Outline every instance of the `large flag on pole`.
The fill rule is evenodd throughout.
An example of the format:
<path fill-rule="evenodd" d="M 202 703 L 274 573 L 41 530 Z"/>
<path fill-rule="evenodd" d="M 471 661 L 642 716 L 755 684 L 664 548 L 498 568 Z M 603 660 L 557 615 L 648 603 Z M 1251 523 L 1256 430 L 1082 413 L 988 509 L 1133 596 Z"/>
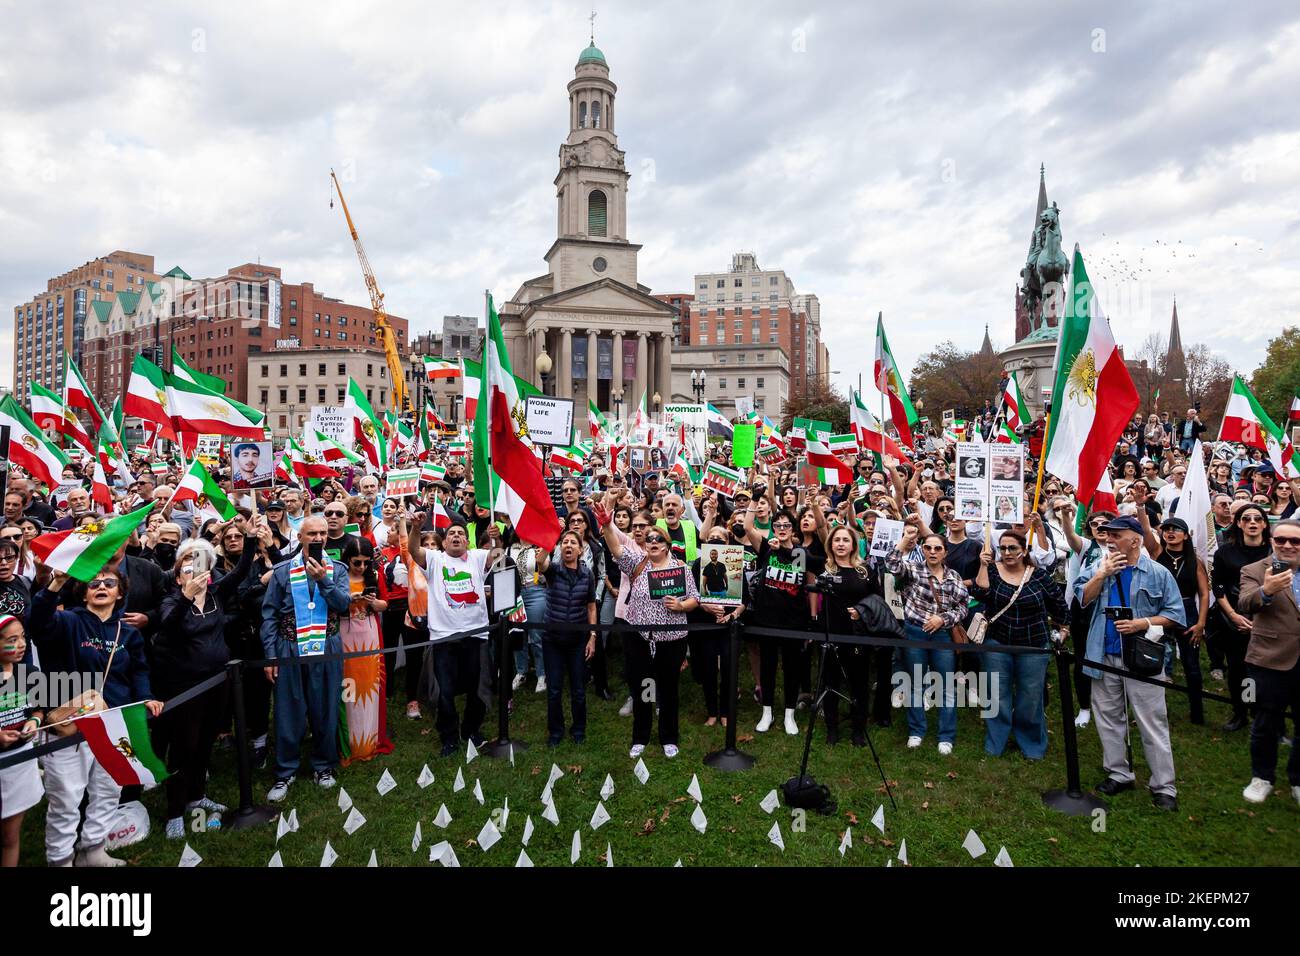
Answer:
<path fill-rule="evenodd" d="M 387 446 L 383 431 L 383 422 L 375 413 L 361 386 L 349 376 L 349 383 L 345 405 L 345 412 L 353 421 L 353 435 L 358 450 L 376 472 L 384 470 L 387 463 Z"/>
<path fill-rule="evenodd" d="M 167 411 L 167 387 L 164 370 L 138 354 L 134 359 L 123 406 L 123 414 L 140 418 L 157 426 L 155 436 L 176 440 L 177 436 Z"/>
<path fill-rule="evenodd" d="M 904 457 L 902 449 L 888 435 L 884 434 L 882 425 L 864 404 L 860 393 L 853 391 L 850 406 L 850 429 L 856 437 L 861 450 L 891 455 L 900 462 Z"/>
<path fill-rule="evenodd" d="M 1240 376 L 1234 376 L 1233 385 L 1223 414 L 1218 441 L 1238 442 L 1264 452 L 1279 476 L 1288 477 L 1294 475 L 1295 455 L 1284 429 L 1269 418 L 1260 403 Z"/>
<path fill-rule="evenodd" d="M 201 512 L 210 511 L 225 522 L 233 519 L 238 513 L 223 491 L 213 480 L 208 470 L 200 461 L 196 459 L 178 485 L 172 496 L 169 504 L 191 500 L 196 502 L 197 509 Z"/>
<path fill-rule="evenodd" d="M 901 442 L 909 447 L 914 447 L 912 427 L 919 424 L 919 417 L 911 403 L 902 375 L 887 341 L 883 324 L 883 312 L 878 317 L 874 373 L 877 388 L 888 397 L 893 421 Z"/>
<path fill-rule="evenodd" d="M 69 462 L 67 456 L 48 438 L 10 393 L 0 398 L 0 425 L 8 425 L 10 430 L 9 461 L 20 467 L 35 480 L 53 489 L 60 483 L 63 469 Z"/>
<path fill-rule="evenodd" d="M 1199 557 L 1205 561 L 1217 540 L 1201 443 L 1198 439 L 1186 461 L 1187 472 L 1182 490 L 1177 501 L 1176 516 L 1186 522 L 1190 528 L 1192 541 Z"/>
<path fill-rule="evenodd" d="M 709 435 L 730 439 L 734 433 L 734 428 L 731 422 L 711 403 L 706 403 L 706 420 Z"/>
<path fill-rule="evenodd" d="M 1092 501 L 1118 440 L 1139 405 L 1139 396 L 1116 343 L 1098 297 L 1086 271 L 1081 251 L 1076 243 L 1070 278 L 1070 291 L 1066 301 L 1054 365 L 1055 378 L 1051 401 L 1051 426 L 1044 449 L 1046 471 L 1075 486 L 1077 499 L 1085 505 Z"/>
<path fill-rule="evenodd" d="M 555 546 L 562 529 L 543 476 L 542 469 L 523 423 L 523 399 L 512 370 L 499 319 L 489 294 L 487 301 L 487 318 L 482 383 L 479 399 L 481 411 L 474 419 L 474 470 L 475 486 L 480 502 L 487 488 L 493 510 L 508 514 L 522 541 L 550 550 Z"/>
<path fill-rule="evenodd" d="M 31 384 L 30 410 L 32 420 L 42 430 L 62 434 L 65 420 L 65 406 L 61 397 L 34 380 Z"/>
<path fill-rule="evenodd" d="M 53 569 L 83 582 L 91 580 L 116 553 L 121 546 L 143 522 L 155 505 L 152 501 L 126 515 L 106 519 L 102 524 L 83 525 L 79 528 L 40 535 L 31 541 L 30 548 L 36 558 Z"/>
<path fill-rule="evenodd" d="M 607 443 L 613 440 L 613 432 L 607 419 L 598 408 L 594 400 L 589 400 L 588 412 L 590 436 L 595 441 Z"/>
<path fill-rule="evenodd" d="M 461 362 L 463 422 L 471 422 L 475 421 L 477 404 L 482 386 L 482 372 L 480 363 L 462 358 Z"/>
<path fill-rule="evenodd" d="M 1023 443 L 1017 431 L 1028 423 L 1025 418 L 1026 407 L 1018 386 L 1016 375 L 1012 372 L 1009 376 L 1002 398 L 1004 409 L 1004 417 L 994 440 L 1000 443 Z"/>
<path fill-rule="evenodd" d="M 92 430 L 99 430 L 106 418 L 76 365 L 65 352 L 64 385 L 64 405 L 69 409 L 86 411 L 92 422 Z"/>
<path fill-rule="evenodd" d="M 173 429 L 178 433 L 192 433 L 195 437 L 187 453 L 192 453 L 197 434 L 214 434 L 260 441 L 264 438 L 264 417 L 261 412 L 236 400 L 177 375 L 169 375 L 163 372 L 167 399 L 166 408 Z"/>
<path fill-rule="evenodd" d="M 190 367 L 183 359 L 177 349 L 173 346 L 172 353 L 172 374 L 181 379 L 203 387 L 219 395 L 225 395 L 227 384 L 225 380 L 219 377 L 204 373 Z"/>
<path fill-rule="evenodd" d="M 460 365 L 457 361 L 449 360 L 426 355 L 423 359 L 425 374 L 430 381 L 442 378 L 454 378 L 460 376 L 462 372 Z"/>

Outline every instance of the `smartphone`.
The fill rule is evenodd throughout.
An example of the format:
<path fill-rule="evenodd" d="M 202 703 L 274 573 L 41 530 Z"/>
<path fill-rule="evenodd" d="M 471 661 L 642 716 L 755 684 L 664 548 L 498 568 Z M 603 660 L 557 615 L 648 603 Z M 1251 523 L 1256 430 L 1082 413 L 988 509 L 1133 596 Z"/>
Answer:
<path fill-rule="evenodd" d="M 317 562 L 324 562 L 324 544 L 320 542 L 308 544 L 307 551 L 307 555 Z"/>
<path fill-rule="evenodd" d="M 1270 569 L 1270 573 L 1276 575 L 1288 570 L 1289 566 L 1284 562 L 1275 558 L 1271 561 Z"/>
<path fill-rule="evenodd" d="M 213 566 L 212 554 L 203 550 L 196 550 L 192 556 L 189 565 L 194 575 L 210 571 Z"/>
<path fill-rule="evenodd" d="M 1104 609 L 1106 617 L 1113 621 L 1130 621 L 1134 619 L 1133 609 L 1130 607 L 1115 607 L 1111 606 Z"/>

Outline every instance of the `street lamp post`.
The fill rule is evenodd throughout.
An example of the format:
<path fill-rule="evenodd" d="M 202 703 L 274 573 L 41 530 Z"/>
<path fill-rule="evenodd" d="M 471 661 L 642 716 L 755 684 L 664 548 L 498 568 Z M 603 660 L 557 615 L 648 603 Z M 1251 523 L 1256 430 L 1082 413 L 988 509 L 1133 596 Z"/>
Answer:
<path fill-rule="evenodd" d="M 621 389 L 614 389 L 611 393 L 611 400 L 614 406 L 615 418 L 618 422 L 622 422 L 622 407 L 624 399 L 624 391 Z"/>
<path fill-rule="evenodd" d="M 544 349 L 537 357 L 535 364 L 535 369 L 542 384 L 543 394 L 550 395 L 551 375 L 553 364 L 551 358 Z"/>
<path fill-rule="evenodd" d="M 697 404 L 703 404 L 703 397 L 706 385 L 706 372 L 702 370 L 692 370 L 691 375 L 691 386 L 695 396 Z"/>
<path fill-rule="evenodd" d="M 287 433 L 287 437 L 292 435 L 296 427 L 295 422 L 296 405 L 294 403 L 290 403 L 288 407 L 289 409 L 289 419 Z"/>

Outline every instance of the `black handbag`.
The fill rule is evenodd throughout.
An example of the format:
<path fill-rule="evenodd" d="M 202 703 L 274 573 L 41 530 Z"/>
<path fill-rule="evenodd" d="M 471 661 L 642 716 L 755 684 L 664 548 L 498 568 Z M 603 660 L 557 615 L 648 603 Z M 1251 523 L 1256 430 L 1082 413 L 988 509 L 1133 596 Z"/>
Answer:
<path fill-rule="evenodd" d="M 1165 658 L 1165 647 L 1163 639 L 1158 641 L 1150 640 L 1138 633 L 1120 634 L 1121 640 L 1122 660 L 1126 670 L 1137 676 L 1152 677 L 1162 672 Z M 1121 586 L 1117 588 L 1120 595 L 1122 607 L 1128 607 L 1127 595 L 1123 594 L 1125 589 Z"/>

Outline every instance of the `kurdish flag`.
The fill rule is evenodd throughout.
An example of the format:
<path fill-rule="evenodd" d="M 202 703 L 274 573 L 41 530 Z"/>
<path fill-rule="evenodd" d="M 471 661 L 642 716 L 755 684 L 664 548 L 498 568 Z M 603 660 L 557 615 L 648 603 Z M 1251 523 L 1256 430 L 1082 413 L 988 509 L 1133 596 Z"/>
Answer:
<path fill-rule="evenodd" d="M 430 356 L 423 357 L 425 373 L 428 379 L 433 380 L 445 378 L 453 378 L 461 376 L 461 369 L 458 362 Z"/>
<path fill-rule="evenodd" d="M 522 410 L 525 394 L 512 370 L 499 318 L 489 294 L 487 298 L 487 320 L 481 388 L 478 400 L 484 413 L 474 417 L 473 462 L 474 485 L 481 502 L 485 487 L 493 510 L 507 513 L 522 541 L 551 550 L 558 540 L 562 529 L 539 465 L 533 445 L 522 422 Z"/>
<path fill-rule="evenodd" d="M 80 528 L 40 535 L 29 544 L 37 559 L 54 569 L 82 581 L 91 580 L 143 522 L 154 507 L 153 501 L 123 516 L 108 519 L 98 524 L 84 526 Z"/>
<path fill-rule="evenodd" d="M 349 376 L 349 383 L 345 405 L 345 412 L 353 421 L 354 437 L 358 450 L 368 462 L 371 468 L 377 471 L 382 469 L 387 461 L 387 446 L 383 431 L 383 422 L 375 413 L 361 386 Z"/>
<path fill-rule="evenodd" d="M 20 467 L 35 480 L 53 489 L 60 483 L 63 469 L 69 462 L 67 456 L 51 442 L 11 394 L 7 394 L 0 401 L 0 425 L 6 425 L 10 427 L 9 460 Z"/>
<path fill-rule="evenodd" d="M 148 729 L 148 715 L 143 701 L 126 706 L 89 714 L 74 721 L 74 725 L 86 740 L 94 757 L 118 785 L 151 787 L 169 776 L 164 764 L 153 752 Z"/>
<path fill-rule="evenodd" d="M 1089 277 L 1079 247 L 1076 243 L 1067 299 L 1054 363 L 1055 377 L 1051 400 L 1052 420 L 1044 451 L 1046 469 L 1063 481 L 1074 485 L 1079 503 L 1091 504 L 1117 442 L 1139 404 L 1139 396 L 1115 342 L 1110 326 Z"/>
<path fill-rule="evenodd" d="M 180 379 L 200 386 L 219 395 L 224 395 L 227 385 L 224 379 L 194 369 L 185 362 L 177 349 L 173 346 L 172 353 L 172 374 Z"/>
<path fill-rule="evenodd" d="M 994 440 L 999 443 L 1022 443 L 1017 430 L 1027 424 L 1025 403 L 1018 387 L 1016 375 L 1011 372 L 1002 397 L 1005 413 L 1000 429 Z"/>
<path fill-rule="evenodd" d="M 65 352 L 64 361 L 64 388 L 63 403 L 69 410 L 85 410 L 90 417 L 94 429 L 98 430 L 107 419 L 80 372 L 69 356 Z"/>
<path fill-rule="evenodd" d="M 1295 456 L 1284 430 L 1269 418 L 1256 398 L 1240 376 L 1234 376 L 1233 384 L 1222 419 L 1218 440 L 1236 442 L 1264 451 L 1278 475 L 1290 477 L 1294 472 Z"/>
<path fill-rule="evenodd" d="M 224 521 L 228 521 L 234 518 L 238 512 L 221 489 L 213 480 L 207 468 L 196 459 L 178 485 L 169 503 L 193 500 L 199 512 L 210 511 Z"/>
<path fill-rule="evenodd" d="M 901 442 L 909 447 L 915 447 L 911 429 L 919 423 L 919 417 L 912 404 L 904 383 L 902 374 L 888 344 L 883 325 L 883 311 L 878 316 L 874 373 L 876 385 L 880 392 L 888 396 L 893 421 Z"/>

